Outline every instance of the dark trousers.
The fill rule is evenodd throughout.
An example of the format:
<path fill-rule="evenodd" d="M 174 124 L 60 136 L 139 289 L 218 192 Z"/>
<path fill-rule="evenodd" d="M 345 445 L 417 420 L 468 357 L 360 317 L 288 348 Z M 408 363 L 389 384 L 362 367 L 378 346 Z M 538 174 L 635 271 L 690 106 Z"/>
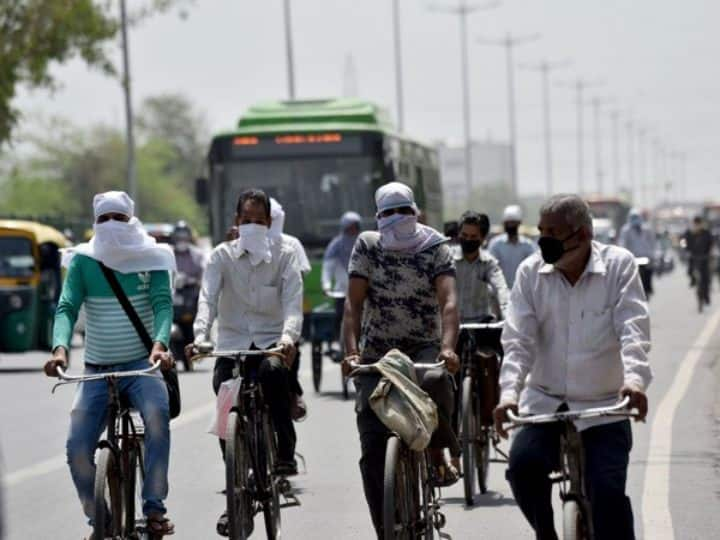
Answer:
<path fill-rule="evenodd" d="M 355 377 L 357 425 L 360 437 L 361 449 L 360 467 L 366 500 L 370 510 L 372 521 L 379 538 L 383 538 L 382 527 L 383 486 L 386 443 L 390 432 L 371 409 L 368 400 L 379 380 L 379 376 L 369 375 Z M 452 379 L 443 368 L 430 370 L 417 370 L 421 388 L 427 392 L 437 405 L 438 409 L 439 425 L 430 442 L 430 448 L 450 448 L 451 455 L 459 455 L 460 449 L 451 425 L 451 418 L 454 405 L 454 395 Z M 430 362 L 435 360 L 437 350 L 432 357 L 424 360 Z"/>
<path fill-rule="evenodd" d="M 303 395 L 303 390 L 300 384 L 299 379 L 299 372 L 301 353 L 301 345 L 299 342 L 295 344 L 296 350 L 296 354 L 295 361 L 290 370 L 290 389 L 291 393 L 301 396 Z"/>
<path fill-rule="evenodd" d="M 596 540 L 634 540 L 633 515 L 630 500 L 625 493 L 629 455 L 632 445 L 632 432 L 628 419 L 618 422 L 592 427 L 581 432 L 585 455 L 585 486 L 590 501 Z M 559 468 L 561 426 L 557 424 L 527 425 L 516 434 L 510 451 L 507 475 L 515 498 L 521 510 L 535 531 L 537 540 L 558 540 L 554 526 L 549 473 Z"/>
<path fill-rule="evenodd" d="M 653 273 L 653 269 L 647 266 L 642 266 L 639 268 L 639 272 L 644 291 L 645 291 L 646 297 L 648 297 L 654 292 L 652 284 Z"/>
<path fill-rule="evenodd" d="M 261 385 L 264 398 L 269 407 L 278 443 L 278 459 L 282 461 L 293 461 L 296 441 L 296 435 L 291 416 L 290 401 L 290 374 L 287 368 L 283 366 L 281 360 L 275 357 L 263 358 L 258 367 L 258 379 Z M 236 365 L 235 360 L 228 358 L 218 358 L 215 364 L 213 378 L 213 388 L 216 395 L 222 382 L 233 378 L 233 370 Z M 224 456 L 224 442 L 221 438 L 220 445 Z"/>

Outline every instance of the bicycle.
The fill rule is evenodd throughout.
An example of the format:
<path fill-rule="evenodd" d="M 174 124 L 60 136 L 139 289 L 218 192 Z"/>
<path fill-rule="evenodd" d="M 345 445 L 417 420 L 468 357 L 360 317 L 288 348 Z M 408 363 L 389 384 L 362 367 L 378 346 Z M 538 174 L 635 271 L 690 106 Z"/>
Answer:
<path fill-rule="evenodd" d="M 313 385 L 316 393 L 320 392 L 321 388 L 323 367 L 323 359 L 326 355 L 335 363 L 340 363 L 344 357 L 343 351 L 342 338 L 339 338 L 338 348 L 332 347 L 338 337 L 336 334 L 338 325 L 342 321 L 337 321 L 337 311 L 335 305 L 325 302 L 313 309 L 310 320 L 311 336 L 312 362 Z M 326 298 L 336 301 L 346 298 L 345 292 L 325 291 Z M 348 399 L 348 393 L 347 378 L 343 376 L 341 371 L 341 386 L 344 399 Z"/>
<path fill-rule="evenodd" d="M 198 346 L 200 353 L 192 357 L 191 362 L 204 358 L 233 358 L 237 365 L 237 374 L 241 379 L 241 386 L 228 416 L 225 441 L 226 498 L 228 521 L 228 535 L 231 540 L 246 540 L 252 531 L 254 518 L 259 512 L 263 513 L 268 540 L 276 540 L 281 536 L 280 494 L 290 502 L 281 506 L 300 505 L 295 496 L 290 494 L 290 483 L 285 477 L 276 473 L 277 453 L 277 442 L 268 407 L 264 400 L 261 387 L 257 379 L 258 362 L 251 362 L 250 359 L 271 356 L 282 357 L 280 348 L 262 350 L 212 351 L 212 346 Z"/>
<path fill-rule="evenodd" d="M 507 455 L 498 448 L 500 440 L 493 426 L 492 412 L 498 401 L 498 380 L 502 350 L 499 339 L 504 323 L 500 321 L 495 323 L 464 323 L 460 325 L 461 338 L 463 344 L 460 353 L 462 378 L 460 398 L 461 404 L 458 415 L 458 424 L 461 428 L 461 442 L 463 461 L 463 480 L 466 506 L 473 506 L 476 489 L 475 480 L 477 476 L 477 489 L 484 495 L 487 491 L 487 480 L 490 462 L 507 462 Z M 491 459 L 491 447 L 504 459 Z"/>
<path fill-rule="evenodd" d="M 617 404 L 607 407 L 594 408 L 581 411 L 567 411 L 527 416 L 518 416 L 508 410 L 508 417 L 514 428 L 530 424 L 559 423 L 563 424 L 560 440 L 560 470 L 550 476 L 551 482 L 559 484 L 559 490 L 563 511 L 563 540 L 593 540 L 594 536 L 591 509 L 584 481 L 584 453 L 581 436 L 573 422 L 577 420 L 613 416 L 634 417 L 636 414 L 627 409 L 630 397 L 626 397 Z"/>
<path fill-rule="evenodd" d="M 94 491 L 94 538 L 116 538 L 126 540 L 143 540 L 157 538 L 148 528 L 142 513 L 142 489 L 145 477 L 144 466 L 144 427 L 139 414 L 121 399 L 117 381 L 122 378 L 145 376 L 151 376 L 160 369 L 160 362 L 146 369 L 123 372 L 113 372 L 74 376 L 67 375 L 62 368 L 57 368 L 59 381 L 53 386 L 52 393 L 61 385 L 106 380 L 108 388 L 108 415 L 106 435 L 97 445 L 98 452 Z"/>
<path fill-rule="evenodd" d="M 385 540 L 433 540 L 435 530 L 440 537 L 448 537 L 440 531 L 446 524 L 446 518 L 440 511 L 438 490 L 432 484 L 433 472 L 428 449 L 420 452 L 411 450 L 396 433 L 391 433 L 388 439 L 385 454 L 383 504 L 383 524 Z M 348 378 L 364 374 L 377 373 L 376 363 L 362 364 L 351 362 Z M 416 368 L 429 369 L 444 367 L 444 362 L 430 364 L 418 363 L 414 364 Z"/>

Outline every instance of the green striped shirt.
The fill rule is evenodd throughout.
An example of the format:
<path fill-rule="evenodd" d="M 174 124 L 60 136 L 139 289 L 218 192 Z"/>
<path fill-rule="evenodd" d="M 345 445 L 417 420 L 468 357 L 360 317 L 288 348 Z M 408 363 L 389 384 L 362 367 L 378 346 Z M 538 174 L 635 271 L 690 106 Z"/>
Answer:
<path fill-rule="evenodd" d="M 53 347 L 62 346 L 69 350 L 73 329 L 81 306 L 85 304 L 86 316 L 85 362 L 104 365 L 130 362 L 149 356 L 146 349 L 103 274 L 97 261 L 85 255 L 76 255 L 69 265 L 55 317 Z M 125 274 L 115 271 L 115 275 L 153 340 L 168 345 L 170 330 L 173 317 L 169 273 L 165 271 L 156 271 Z"/>

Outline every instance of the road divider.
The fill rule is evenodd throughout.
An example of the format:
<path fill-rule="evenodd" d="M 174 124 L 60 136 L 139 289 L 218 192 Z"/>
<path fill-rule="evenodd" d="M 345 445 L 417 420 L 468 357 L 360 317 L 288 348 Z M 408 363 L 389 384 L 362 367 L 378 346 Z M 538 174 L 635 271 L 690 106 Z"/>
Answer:
<path fill-rule="evenodd" d="M 644 538 L 656 540 L 674 540 L 675 536 L 670 508 L 670 472 L 672 452 L 672 432 L 677 409 L 688 389 L 698 364 L 710 341 L 720 327 L 720 311 L 716 311 L 708 321 L 700 334 L 676 370 L 672 384 L 658 406 L 652 422 L 644 479 L 644 487 L 642 501 L 642 509 Z"/>

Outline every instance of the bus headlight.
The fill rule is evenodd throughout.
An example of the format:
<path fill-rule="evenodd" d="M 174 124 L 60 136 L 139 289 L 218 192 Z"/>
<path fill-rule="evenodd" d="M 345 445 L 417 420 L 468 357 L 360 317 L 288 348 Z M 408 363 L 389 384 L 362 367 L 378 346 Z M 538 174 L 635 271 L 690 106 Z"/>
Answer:
<path fill-rule="evenodd" d="M 16 294 L 14 294 L 9 297 L 8 302 L 10 307 L 15 310 L 20 310 L 23 306 L 23 300 L 21 296 Z"/>

